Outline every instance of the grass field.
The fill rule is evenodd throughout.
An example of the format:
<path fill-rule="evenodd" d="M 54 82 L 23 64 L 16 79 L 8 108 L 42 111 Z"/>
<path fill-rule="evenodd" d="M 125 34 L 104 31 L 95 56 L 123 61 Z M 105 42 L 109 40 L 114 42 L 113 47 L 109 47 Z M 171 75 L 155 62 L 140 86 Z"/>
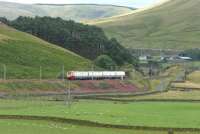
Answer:
<path fill-rule="evenodd" d="M 187 89 L 196 89 L 200 90 L 200 83 L 196 83 L 188 81 L 184 82 L 178 83 L 173 83 L 170 85 L 174 88 Z"/>
<path fill-rule="evenodd" d="M 1 133 L 6 134 L 20 134 L 24 133 L 29 134 L 36 134 L 34 133 L 41 134 L 73 134 L 106 134 L 130 134 L 167 134 L 167 132 L 157 131 L 130 130 L 105 128 L 88 127 L 61 123 L 50 122 L 42 121 L 38 121 L 18 120 L 0 120 L 0 127 Z M 198 134 L 198 132 L 176 132 L 176 134 Z"/>
<path fill-rule="evenodd" d="M 200 91 L 181 91 L 175 90 L 171 90 L 167 92 L 163 92 L 149 95 L 139 96 L 122 97 L 119 98 L 115 97 L 107 97 L 109 98 L 119 100 L 125 100 L 130 101 L 137 100 L 141 101 L 150 100 L 187 100 L 185 101 L 190 100 L 200 100 Z"/>
<path fill-rule="evenodd" d="M 64 103 L 52 102 L 26 101 L 22 101 L 0 100 L 0 115 L 33 115 L 42 116 L 61 117 L 75 119 L 87 120 L 92 121 L 96 121 L 102 123 L 126 125 L 148 126 L 155 127 L 167 127 L 190 128 L 199 128 L 200 121 L 197 117 L 199 116 L 200 105 L 198 103 L 194 103 L 162 102 L 151 102 L 129 103 L 121 103 L 102 101 L 81 101 L 74 103 L 71 108 L 67 107 Z"/>
<path fill-rule="evenodd" d="M 79 134 L 102 134 L 106 133 L 111 134 L 117 134 L 124 133 L 131 134 L 142 133 L 139 131 L 134 132 L 130 130 L 112 129 L 100 128 L 90 127 L 78 126 L 69 124 L 49 122 L 41 121 L 29 121 L 21 120 L 23 121 L 11 120 L 1 120 L 0 123 L 0 128 L 2 133 L 7 134 L 13 133 L 18 134 L 24 133 L 33 134 L 37 133 L 42 134 L 64 134 L 68 133 Z"/>
<path fill-rule="evenodd" d="M 62 71 L 63 65 L 65 66 L 65 71 L 77 69 L 83 69 L 85 66 L 86 68 L 90 65 L 90 61 L 79 56 L 65 49 L 61 48 L 30 35 L 16 30 L 8 27 L 2 24 L 0 24 L 0 79 L 3 78 L 5 69 L 4 64 L 6 65 L 7 78 L 32 78 L 39 79 L 40 73 L 40 65 L 42 68 L 42 77 L 45 78 L 56 78 L 60 75 Z"/>
<path fill-rule="evenodd" d="M 110 37 L 115 37 L 123 45 L 129 48 L 145 48 L 152 49 L 150 48 L 157 49 L 172 49 L 183 50 L 193 48 L 200 48 L 199 42 L 200 43 L 199 35 L 200 33 L 199 26 L 200 18 L 198 14 L 200 10 L 199 9 L 200 3 L 196 0 L 171 0 L 171 1 L 162 5 L 149 10 L 115 18 L 111 18 L 110 20 L 105 20 L 102 22 L 96 22 L 96 25 L 102 27 L 106 33 Z"/>
<path fill-rule="evenodd" d="M 199 91 L 200 87 L 200 71 L 195 71 L 187 75 L 186 80 L 185 82 L 176 83 L 172 83 L 172 87 L 186 89 L 198 89 Z M 197 65 L 197 63 L 193 63 L 189 66 L 194 66 L 192 67 L 198 66 L 199 62 Z"/>
<path fill-rule="evenodd" d="M 200 71 L 196 71 L 188 75 L 187 79 L 192 82 L 199 84 L 200 84 Z"/>
<path fill-rule="evenodd" d="M 9 94 L 18 93 L 24 93 L 22 94 L 31 93 L 37 93 L 44 92 L 42 93 L 49 92 L 64 92 L 64 91 L 66 88 L 64 82 L 60 80 L 41 80 L 43 81 L 35 80 L 9 80 L 7 81 L 0 81 L 0 92 L 9 93 Z M 74 87 L 74 84 L 71 86 Z"/>

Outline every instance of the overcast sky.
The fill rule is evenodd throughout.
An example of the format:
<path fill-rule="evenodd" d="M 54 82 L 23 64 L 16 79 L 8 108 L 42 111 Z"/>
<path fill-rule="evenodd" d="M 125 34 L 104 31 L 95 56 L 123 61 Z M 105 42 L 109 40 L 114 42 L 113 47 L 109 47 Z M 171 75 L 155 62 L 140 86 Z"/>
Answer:
<path fill-rule="evenodd" d="M 160 0 L 0 0 L 1 1 L 13 2 L 22 3 L 29 3 L 27 4 L 36 3 L 42 3 L 59 4 L 74 4 L 81 3 L 85 4 L 89 3 L 98 4 L 108 4 L 119 5 L 123 6 L 136 7 L 138 8 L 150 5 L 155 3 L 159 1 Z"/>

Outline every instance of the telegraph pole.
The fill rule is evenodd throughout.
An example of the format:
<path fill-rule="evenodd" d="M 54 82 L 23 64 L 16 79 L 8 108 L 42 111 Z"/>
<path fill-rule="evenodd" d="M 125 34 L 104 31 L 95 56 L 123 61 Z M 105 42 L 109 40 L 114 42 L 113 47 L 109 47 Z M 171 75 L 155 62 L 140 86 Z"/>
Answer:
<path fill-rule="evenodd" d="M 66 106 L 67 104 L 68 108 L 71 108 L 71 82 L 69 79 L 68 82 L 65 78 L 63 82 L 64 82 L 64 87 L 66 88 L 65 93 L 66 96 L 64 100 L 65 104 Z"/>
<path fill-rule="evenodd" d="M 94 72 L 94 65 L 92 63 L 92 80 L 94 80 L 93 74 Z"/>

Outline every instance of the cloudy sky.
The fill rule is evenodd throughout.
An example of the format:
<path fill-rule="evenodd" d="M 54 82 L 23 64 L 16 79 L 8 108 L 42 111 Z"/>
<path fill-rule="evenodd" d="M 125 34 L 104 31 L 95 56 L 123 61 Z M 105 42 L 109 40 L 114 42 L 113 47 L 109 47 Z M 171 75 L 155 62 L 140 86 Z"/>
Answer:
<path fill-rule="evenodd" d="M 88 4 L 86 3 L 101 4 L 111 4 L 125 6 L 136 7 L 138 8 L 150 5 L 155 3 L 161 0 L 0 0 L 1 1 L 13 2 L 22 3 L 29 3 L 27 4 L 36 3 L 43 3 L 60 4 L 72 4 L 83 3 Z"/>

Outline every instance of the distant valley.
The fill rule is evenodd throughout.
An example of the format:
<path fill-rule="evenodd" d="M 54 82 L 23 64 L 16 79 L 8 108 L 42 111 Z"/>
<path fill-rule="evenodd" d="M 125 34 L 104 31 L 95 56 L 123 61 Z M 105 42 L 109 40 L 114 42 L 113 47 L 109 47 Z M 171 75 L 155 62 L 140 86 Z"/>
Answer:
<path fill-rule="evenodd" d="M 13 20 L 20 16 L 28 16 L 32 17 L 37 16 L 44 17 L 42 16 L 59 17 L 66 20 L 74 20 L 79 22 L 83 22 L 85 21 L 99 19 L 126 14 L 134 10 L 134 8 L 118 6 L 110 5 L 105 5 L 85 4 L 73 4 L 65 5 L 45 4 L 32 4 L 34 5 L 28 4 L 24 4 L 5 2 L 0 2 L 0 17 L 5 17 L 10 20 Z"/>

